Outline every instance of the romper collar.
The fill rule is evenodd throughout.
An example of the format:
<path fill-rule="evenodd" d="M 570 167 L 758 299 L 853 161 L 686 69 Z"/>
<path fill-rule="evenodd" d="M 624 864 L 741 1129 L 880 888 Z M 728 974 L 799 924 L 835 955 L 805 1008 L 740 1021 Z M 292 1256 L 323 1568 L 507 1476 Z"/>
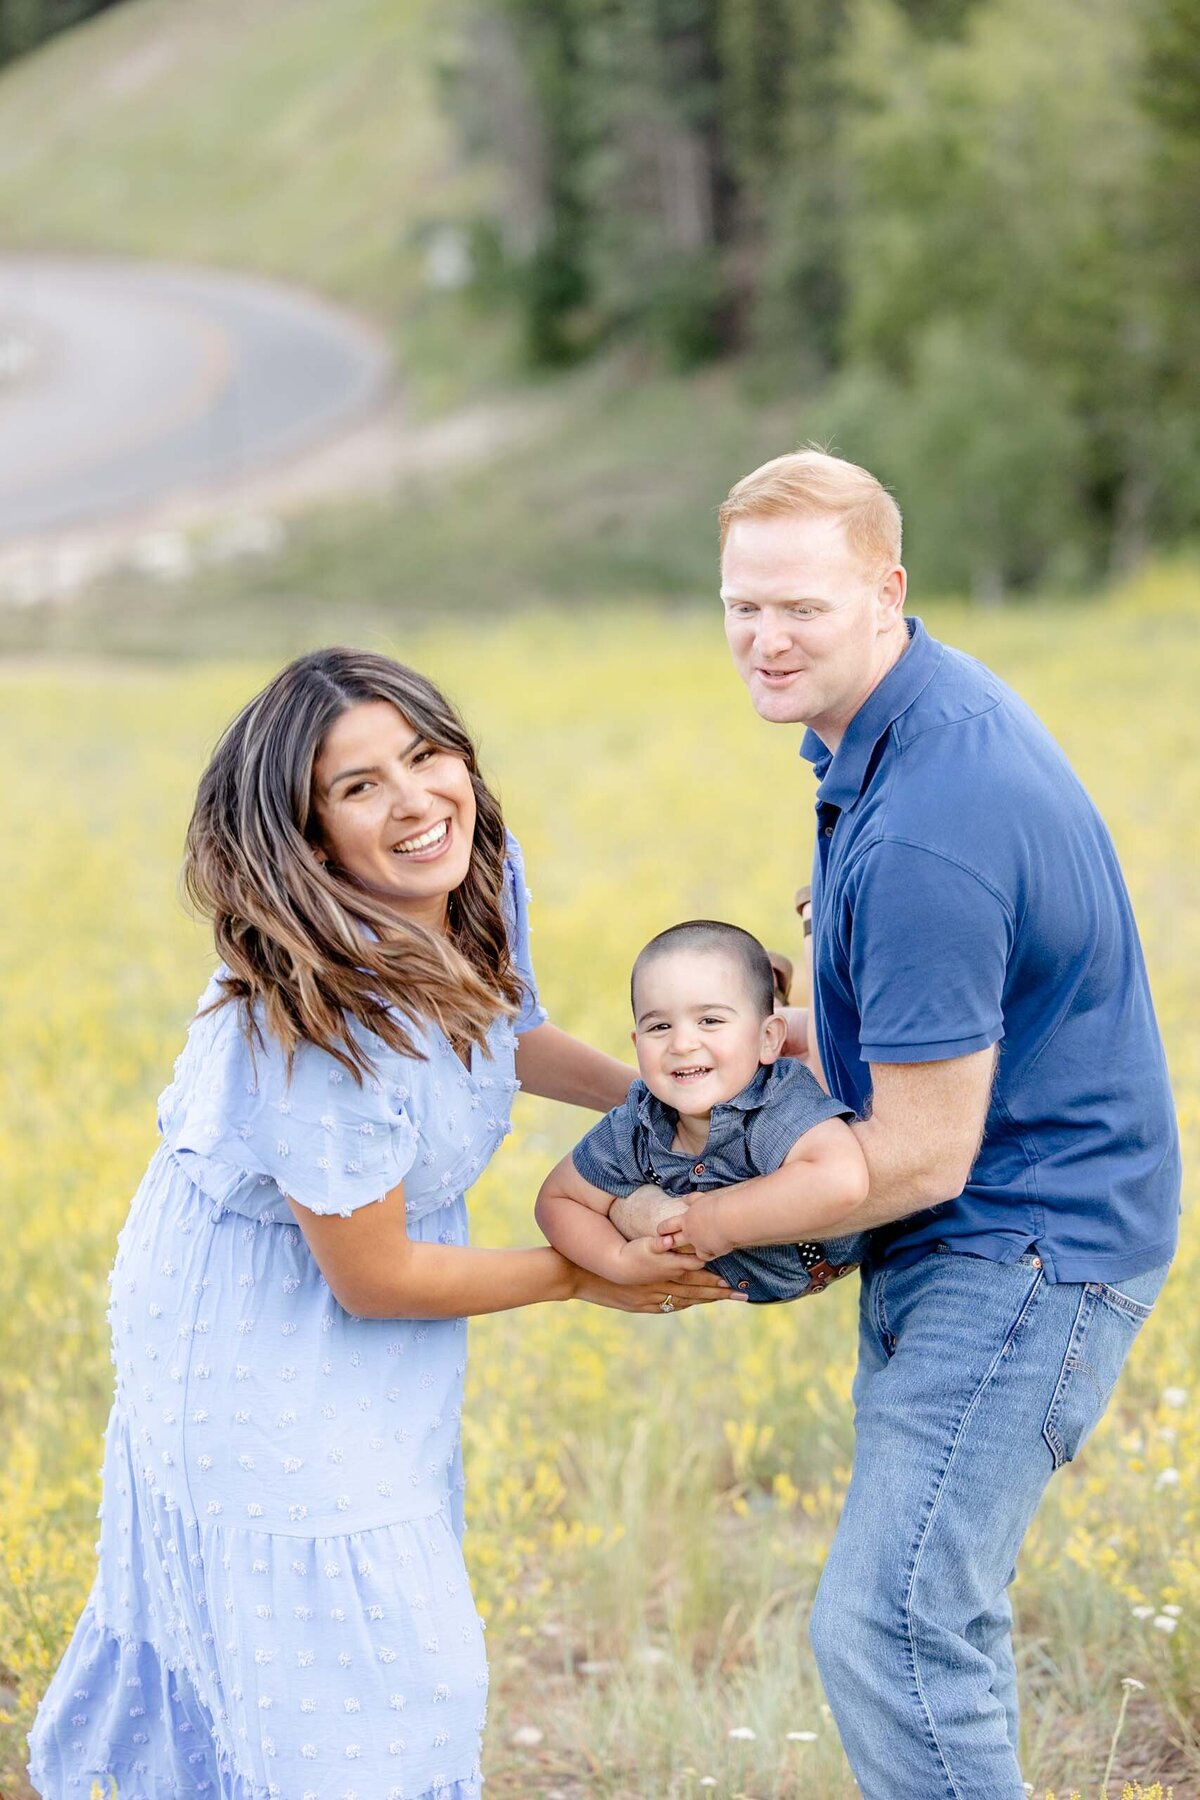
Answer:
<path fill-rule="evenodd" d="M 781 1067 L 779 1062 L 771 1065 L 760 1065 L 748 1085 L 728 1100 L 713 1106 L 710 1131 L 721 1115 L 737 1112 L 745 1112 L 761 1108 L 766 1101 L 768 1089 Z M 656 1097 L 643 1083 L 637 1106 L 639 1120 L 651 1131 L 669 1131 L 668 1141 L 674 1136 L 676 1112 Z"/>

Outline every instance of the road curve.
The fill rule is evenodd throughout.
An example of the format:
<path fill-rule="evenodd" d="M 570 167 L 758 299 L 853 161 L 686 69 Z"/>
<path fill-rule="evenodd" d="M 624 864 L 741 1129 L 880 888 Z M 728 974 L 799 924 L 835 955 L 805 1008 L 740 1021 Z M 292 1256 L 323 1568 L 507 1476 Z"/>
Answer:
<path fill-rule="evenodd" d="M 62 257 L 0 257 L 0 337 L 23 346 L 18 375 L 0 381 L 0 538 L 14 539 L 136 512 L 179 493 L 233 480 L 311 447 L 364 417 L 386 392 L 390 363 L 382 340 L 367 327 L 314 297 L 257 278 L 162 265 Z"/>

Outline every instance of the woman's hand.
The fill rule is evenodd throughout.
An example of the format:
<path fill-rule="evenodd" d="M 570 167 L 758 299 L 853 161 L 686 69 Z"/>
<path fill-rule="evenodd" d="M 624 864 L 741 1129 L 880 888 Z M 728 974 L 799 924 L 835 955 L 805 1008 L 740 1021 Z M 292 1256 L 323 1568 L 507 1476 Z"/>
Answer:
<path fill-rule="evenodd" d="M 674 1312 L 715 1301 L 745 1301 L 747 1296 L 732 1289 L 722 1278 L 700 1267 L 636 1286 L 615 1283 L 579 1268 L 571 1297 L 601 1306 L 637 1313 Z"/>

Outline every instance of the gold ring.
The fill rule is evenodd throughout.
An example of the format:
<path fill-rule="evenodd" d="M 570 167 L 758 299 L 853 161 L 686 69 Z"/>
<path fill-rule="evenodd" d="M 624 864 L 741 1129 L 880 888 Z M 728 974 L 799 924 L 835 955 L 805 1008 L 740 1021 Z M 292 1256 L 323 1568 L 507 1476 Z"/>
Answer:
<path fill-rule="evenodd" d="M 675 1309 L 675 1304 L 672 1295 L 668 1292 L 660 1304 L 659 1310 L 664 1313 L 672 1313 Z"/>

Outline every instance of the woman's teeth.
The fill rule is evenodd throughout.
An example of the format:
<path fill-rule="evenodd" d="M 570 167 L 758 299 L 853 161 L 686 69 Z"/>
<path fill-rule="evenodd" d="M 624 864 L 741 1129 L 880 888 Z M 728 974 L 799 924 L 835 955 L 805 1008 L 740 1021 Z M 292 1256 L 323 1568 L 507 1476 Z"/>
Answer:
<path fill-rule="evenodd" d="M 393 847 L 393 854 L 408 855 L 417 853 L 435 846 L 445 838 L 448 830 L 448 821 L 444 820 L 419 836 L 403 841 Z"/>

